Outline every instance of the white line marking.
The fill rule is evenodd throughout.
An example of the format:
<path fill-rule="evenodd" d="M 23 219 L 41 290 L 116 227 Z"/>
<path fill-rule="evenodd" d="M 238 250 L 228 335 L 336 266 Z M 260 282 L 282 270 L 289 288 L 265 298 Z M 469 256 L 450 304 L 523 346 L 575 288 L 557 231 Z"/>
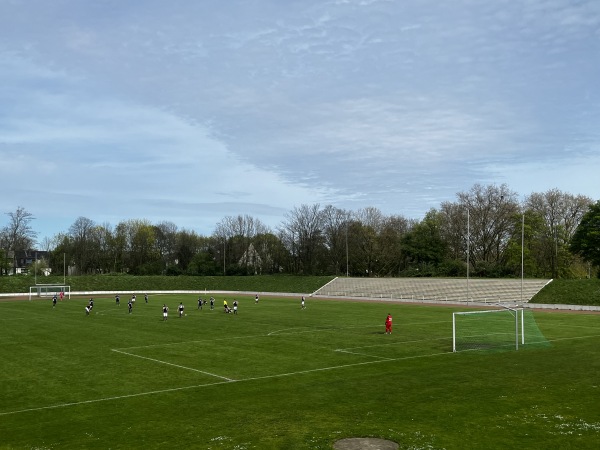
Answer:
<path fill-rule="evenodd" d="M 225 380 L 229 382 L 236 381 L 236 380 L 204 371 L 175 364 L 160 360 L 152 358 L 142 356 L 130 353 L 115 349 L 111 349 L 112 351 L 126 355 L 135 357 L 155 362 L 179 368 L 196 372 L 211 376 Z"/>
<path fill-rule="evenodd" d="M 264 337 L 267 335 L 262 334 L 260 335 L 251 335 L 239 336 L 220 338 L 201 340 L 181 341 L 177 342 L 156 344 L 152 344 L 141 346 L 137 346 L 115 349 L 113 350 L 124 350 L 139 349 L 161 347 L 165 347 L 175 345 L 183 345 L 197 343 L 202 343 L 204 344 L 208 342 L 224 341 L 225 340 L 227 341 L 237 339 L 244 339 Z"/>
<path fill-rule="evenodd" d="M 414 340 L 402 341 L 388 342 L 379 344 L 375 344 L 366 346 L 353 347 L 349 348 L 337 349 L 334 351 L 341 351 L 361 349 L 365 348 L 382 347 L 397 345 L 407 344 L 421 342 L 426 342 L 444 340 L 451 340 L 451 337 L 440 337 L 438 338 L 433 338 Z"/>
<path fill-rule="evenodd" d="M 276 330 L 268 333 L 267 336 L 270 336 L 278 334 L 284 332 L 288 332 L 291 330 L 297 330 L 302 328 L 284 328 L 286 329 L 284 329 Z M 312 331 L 314 330 L 306 330 L 306 329 L 303 331 L 299 331 L 303 333 L 305 332 Z M 298 333 L 298 331 L 294 331 L 291 333 Z M 303 327 L 303 328 L 307 328 L 308 327 Z"/>
<path fill-rule="evenodd" d="M 370 326 L 362 325 L 364 326 L 344 327 L 338 327 L 330 326 L 332 327 L 314 328 L 301 331 L 291 331 L 293 330 L 297 330 L 301 328 L 290 328 L 282 329 L 274 331 L 268 333 L 267 336 L 277 335 L 294 334 L 307 333 L 328 332 L 344 330 L 349 329 L 365 329 L 363 328 L 372 329 L 374 326 Z"/>
<path fill-rule="evenodd" d="M 131 398 L 157 394 L 175 392 L 183 390 L 214 386 L 231 383 L 237 383 L 283 377 L 344 368 L 373 364 L 421 358 L 433 357 L 445 355 L 453 355 L 453 352 L 441 352 L 425 355 L 408 356 L 406 357 L 349 364 L 288 373 L 279 374 L 228 381 L 220 381 L 211 383 L 159 390 L 143 392 L 139 393 L 74 402 L 10 411 L 4 412 L 0 412 L 0 416 L 53 409 L 109 401 Z M 591 338 L 600 337 L 600 335 L 553 339 L 548 341 L 554 341 Z"/>
<path fill-rule="evenodd" d="M 33 408 L 6 412 L 0 412 L 0 416 L 9 415 L 20 413 L 37 411 L 82 405 L 107 401 L 123 399 L 163 393 L 179 391 L 182 390 L 229 383 L 232 381 L 221 381 L 202 385 L 196 385 L 184 387 L 166 389 L 118 396 L 80 401 Z"/>
<path fill-rule="evenodd" d="M 369 357 L 374 358 L 378 358 L 380 359 L 392 361 L 393 359 L 394 358 L 390 358 L 373 355 L 368 354 L 364 353 L 354 352 L 342 349 L 337 349 L 334 351 L 341 353 L 353 354 L 356 355 Z"/>
<path fill-rule="evenodd" d="M 587 336 L 567 337 L 566 338 L 546 339 L 546 340 L 550 342 L 554 342 L 568 340 L 586 339 L 589 338 L 600 337 L 600 335 L 591 335 Z M 543 341 L 537 341 L 540 342 L 545 342 Z"/>
<path fill-rule="evenodd" d="M 392 359 L 388 360 L 381 360 L 357 363 L 306 370 L 302 371 L 262 376 L 236 380 L 224 381 L 174 388 L 165 389 L 111 397 L 80 401 L 26 409 L 4 412 L 0 412 L 0 416 L 29 412 L 60 408 L 116 400 L 138 397 L 157 394 L 174 392 L 189 389 L 215 386 L 225 384 L 269 379 L 317 372 L 379 363 L 384 362 L 397 361 L 420 358 L 432 357 L 444 355 L 453 355 L 452 351 L 425 355 L 412 356 Z"/>

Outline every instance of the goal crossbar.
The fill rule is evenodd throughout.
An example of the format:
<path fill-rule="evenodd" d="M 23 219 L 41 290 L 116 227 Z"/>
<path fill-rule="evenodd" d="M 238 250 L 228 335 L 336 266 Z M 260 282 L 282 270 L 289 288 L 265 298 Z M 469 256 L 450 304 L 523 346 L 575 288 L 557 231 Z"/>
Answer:
<path fill-rule="evenodd" d="M 71 289 L 70 285 L 62 284 L 38 284 L 29 287 L 29 300 L 31 300 L 32 296 L 43 297 L 57 295 L 61 292 L 68 298 L 71 299 Z"/>
<path fill-rule="evenodd" d="M 525 342 L 525 333 L 523 308 L 514 308 L 501 305 L 502 309 L 453 312 L 453 353 L 467 348 L 471 350 L 514 345 L 517 351 L 519 347 L 519 340 L 523 346 Z M 462 316 L 471 319 L 461 321 Z M 485 316 L 492 316 L 492 320 Z M 507 313 L 512 317 L 506 317 Z"/>

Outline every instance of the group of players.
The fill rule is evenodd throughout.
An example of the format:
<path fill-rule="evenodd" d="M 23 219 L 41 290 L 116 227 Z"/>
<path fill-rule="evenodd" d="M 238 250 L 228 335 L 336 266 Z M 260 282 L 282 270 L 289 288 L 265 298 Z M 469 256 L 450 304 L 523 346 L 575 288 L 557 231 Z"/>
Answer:
<path fill-rule="evenodd" d="M 225 314 L 226 313 L 232 313 L 237 315 L 238 311 L 238 302 L 234 299 L 232 304 L 233 308 L 230 308 L 226 299 L 223 300 Z M 385 334 L 392 334 L 392 318 L 391 314 L 388 314 L 385 320 Z M 131 314 L 136 300 L 136 296 L 134 293 L 128 302 L 128 313 Z M 85 312 L 88 316 L 94 307 L 94 301 L 91 297 L 87 305 L 85 307 Z M 177 308 L 178 314 L 180 318 L 184 316 L 185 307 L 181 301 Z M 163 321 L 167 321 L 169 308 L 166 304 L 163 304 L 162 310 L 163 314 Z M 207 301 L 199 297 L 197 310 L 202 310 Z M 214 310 L 215 299 L 211 296 L 209 300 L 210 310 Z M 305 301 L 305 297 L 301 296 L 301 309 L 306 309 Z M 115 297 L 116 306 L 120 306 L 120 297 L 118 293 Z M 55 293 L 52 299 L 53 307 L 55 307 L 57 302 L 57 296 Z M 258 293 L 255 297 L 255 304 L 259 304 L 259 296 Z M 144 294 L 145 303 L 148 303 L 148 294 Z M 63 297 L 63 293 L 61 291 L 61 301 Z"/>

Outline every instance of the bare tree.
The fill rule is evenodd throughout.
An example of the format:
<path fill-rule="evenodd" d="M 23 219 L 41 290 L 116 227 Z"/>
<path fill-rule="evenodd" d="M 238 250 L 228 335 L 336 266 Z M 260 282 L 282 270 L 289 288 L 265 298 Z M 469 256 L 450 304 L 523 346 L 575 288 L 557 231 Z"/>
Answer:
<path fill-rule="evenodd" d="M 326 251 L 323 234 L 323 216 L 321 212 L 319 204 L 309 205 L 304 204 L 299 207 L 295 207 L 290 213 L 286 214 L 285 219 L 280 228 L 280 237 L 284 243 L 288 244 L 288 250 L 291 252 L 294 263 L 294 271 L 306 274 L 319 274 L 322 268 L 319 264 L 325 255 Z"/>
<path fill-rule="evenodd" d="M 470 191 L 457 194 L 458 204 L 443 203 L 441 211 L 446 223 L 442 227 L 443 233 L 449 244 L 450 253 L 457 255 L 462 252 L 466 258 L 466 249 L 469 248 L 469 262 L 478 274 L 485 275 L 488 269 L 496 270 L 501 266 L 505 256 L 505 251 L 512 235 L 515 222 L 514 218 L 520 211 L 517 193 L 510 191 L 505 184 L 498 186 L 494 185 L 484 186 L 475 184 Z"/>
<path fill-rule="evenodd" d="M 216 226 L 214 234 L 217 241 L 223 242 L 224 248 L 217 251 L 218 255 L 221 251 L 227 252 L 226 256 L 227 260 L 237 265 L 241 263 L 246 273 L 259 271 L 256 266 L 257 260 L 256 255 L 257 249 L 254 243 L 257 236 L 264 235 L 270 232 L 269 228 L 258 219 L 248 215 L 239 215 L 237 216 L 228 216 L 221 220 Z"/>
<path fill-rule="evenodd" d="M 71 240 L 73 259 L 76 271 L 80 274 L 84 274 L 92 269 L 92 264 L 95 242 L 93 231 L 96 225 L 94 221 L 85 217 L 79 217 L 71 226 L 69 229 L 69 235 Z"/>
<path fill-rule="evenodd" d="M 31 249 L 34 245 L 38 234 L 31 228 L 31 221 L 35 219 L 32 214 L 28 212 L 25 208 L 19 206 L 15 212 L 6 213 L 9 217 L 9 222 L 2 230 L 2 242 L 6 255 L 11 255 L 13 263 L 13 274 L 16 270 L 17 253 Z"/>
<path fill-rule="evenodd" d="M 329 264 L 328 271 L 337 274 L 342 273 L 346 274 L 348 270 L 348 230 L 351 216 L 350 212 L 342 209 L 336 208 L 331 205 L 327 205 L 322 211 L 324 243 L 328 250 L 329 260 Z"/>

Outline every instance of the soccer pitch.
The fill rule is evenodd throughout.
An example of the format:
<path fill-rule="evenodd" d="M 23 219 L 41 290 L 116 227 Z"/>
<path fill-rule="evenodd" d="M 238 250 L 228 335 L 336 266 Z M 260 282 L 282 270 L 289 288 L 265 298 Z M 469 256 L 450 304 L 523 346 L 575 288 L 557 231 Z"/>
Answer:
<path fill-rule="evenodd" d="M 53 308 L 51 300 L 0 301 L 0 449 L 73 448 L 331 449 L 336 440 L 348 437 L 375 437 L 393 440 L 406 449 L 597 448 L 600 441 L 600 315 L 535 311 L 531 319 L 537 332 L 524 346 L 497 351 L 469 351 L 452 353 L 452 313 L 460 308 L 421 306 L 393 303 L 307 299 L 307 309 L 300 308 L 300 299 L 264 297 L 256 305 L 253 297 L 238 297 L 239 314 L 223 313 L 223 296 L 216 297 L 214 311 L 206 304 L 198 311 L 196 295 L 152 295 L 147 305 L 141 295 L 129 315 L 126 295 L 116 307 L 114 297 L 97 298 L 89 317 L 83 310 L 89 299 L 64 300 Z M 394 316 L 393 334 L 384 335 L 384 320 L 388 312 Z M 162 304 L 170 306 L 168 321 L 162 318 Z M 183 302 L 186 314 L 179 319 L 176 306 Z M 234 298 L 226 296 L 230 307 Z"/>

